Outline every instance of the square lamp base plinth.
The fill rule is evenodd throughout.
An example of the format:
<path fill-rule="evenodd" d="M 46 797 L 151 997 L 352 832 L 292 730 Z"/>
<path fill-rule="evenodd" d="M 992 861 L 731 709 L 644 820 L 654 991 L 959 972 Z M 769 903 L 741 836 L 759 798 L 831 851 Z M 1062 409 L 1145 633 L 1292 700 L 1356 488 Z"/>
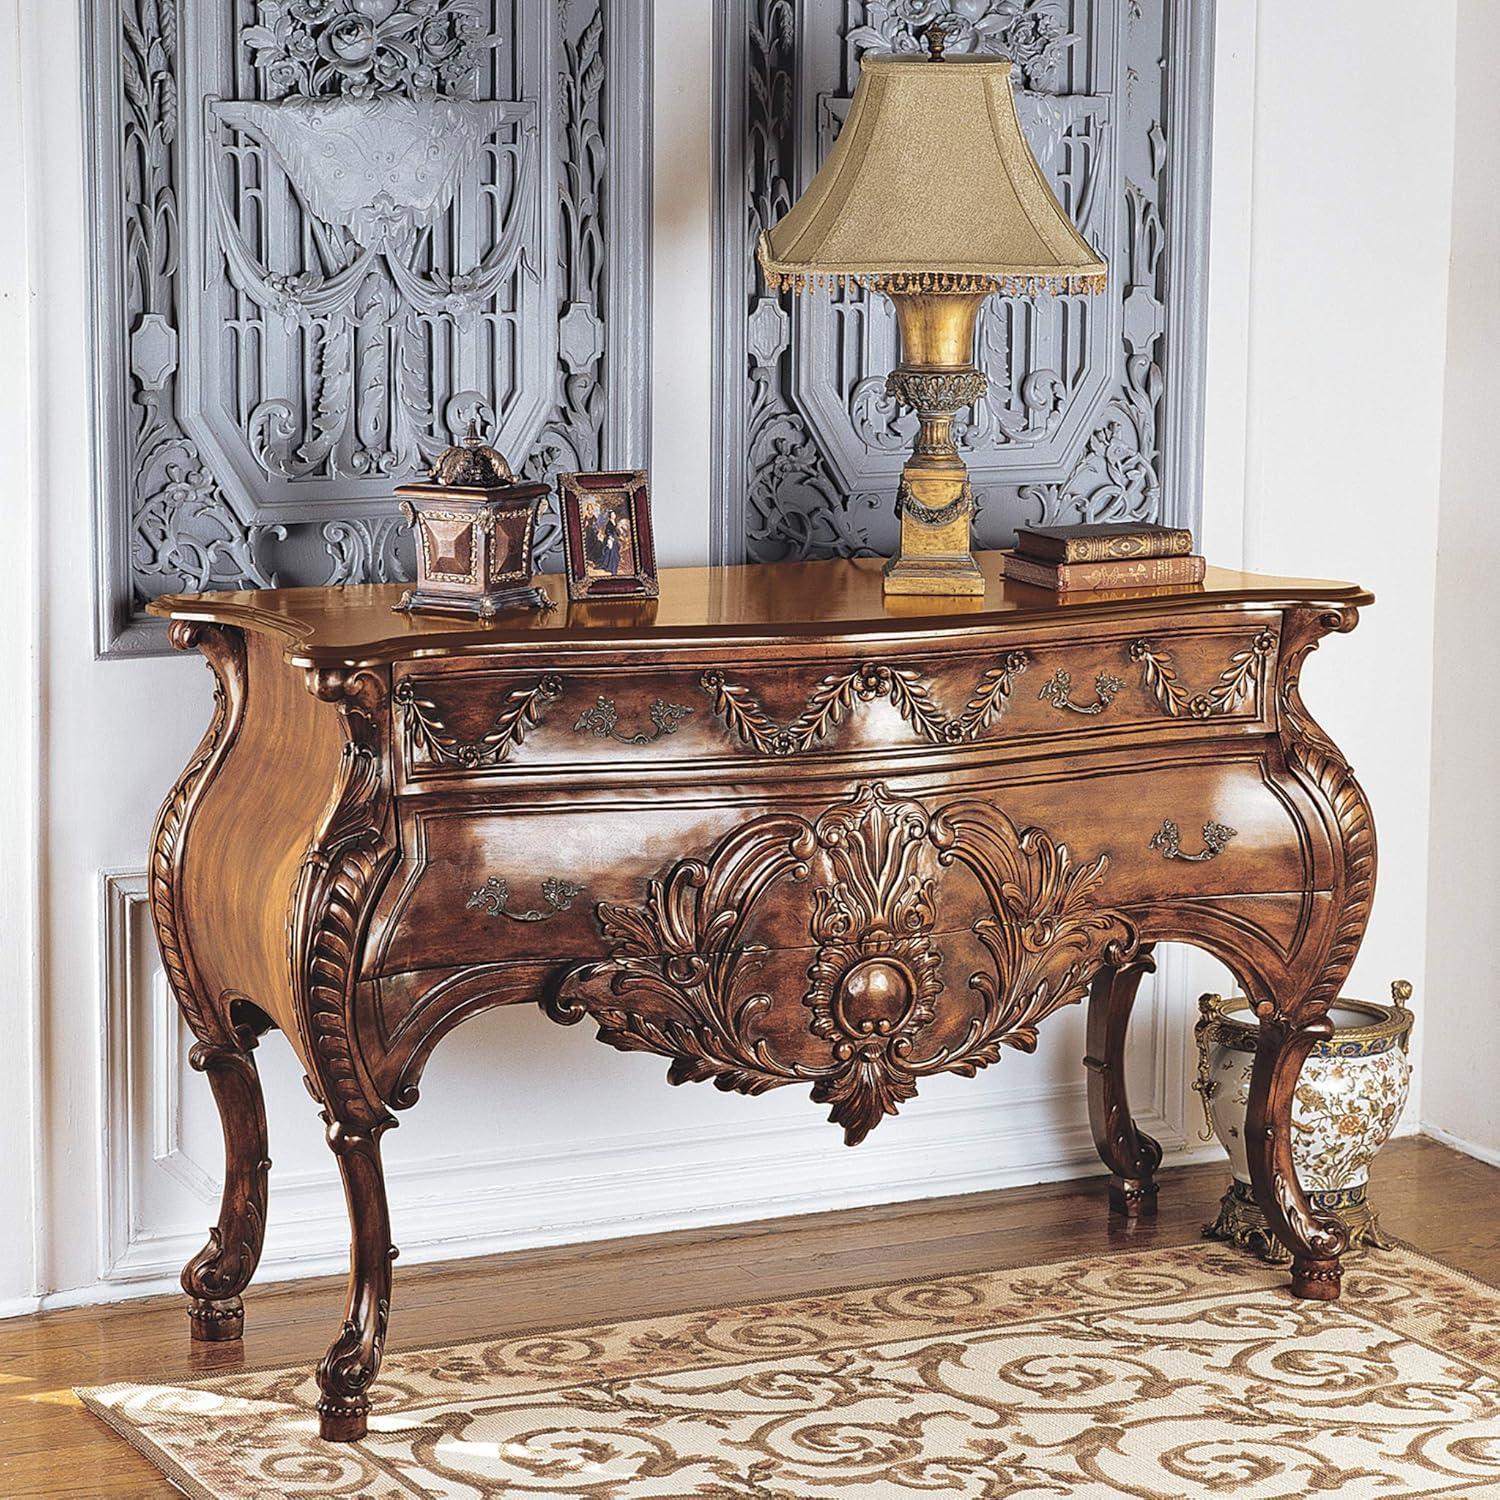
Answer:
<path fill-rule="evenodd" d="M 888 595 L 911 595 L 984 597 L 987 582 L 971 554 L 913 556 L 898 556 L 889 562 L 884 571 L 883 592 Z"/>

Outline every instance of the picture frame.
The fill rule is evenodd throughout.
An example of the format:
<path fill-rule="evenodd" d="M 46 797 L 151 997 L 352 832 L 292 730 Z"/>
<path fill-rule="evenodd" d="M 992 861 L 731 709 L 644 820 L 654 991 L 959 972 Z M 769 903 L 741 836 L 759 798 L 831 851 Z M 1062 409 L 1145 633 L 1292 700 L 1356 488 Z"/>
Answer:
<path fill-rule="evenodd" d="M 648 476 L 645 471 L 613 471 L 594 473 L 569 473 L 558 476 L 562 515 L 567 591 L 571 601 L 609 601 L 657 598 L 659 590 L 650 507 Z"/>

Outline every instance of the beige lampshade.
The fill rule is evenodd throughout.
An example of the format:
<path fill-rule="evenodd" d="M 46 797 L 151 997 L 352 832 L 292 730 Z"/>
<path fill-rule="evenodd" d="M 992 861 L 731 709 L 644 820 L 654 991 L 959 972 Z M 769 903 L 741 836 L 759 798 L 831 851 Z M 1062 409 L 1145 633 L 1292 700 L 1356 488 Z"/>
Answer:
<path fill-rule="evenodd" d="M 772 285 L 800 290 L 822 282 L 853 282 L 887 291 L 970 292 L 991 289 L 1012 294 L 1101 291 L 1107 267 L 1066 216 L 1025 142 L 1016 112 L 1008 60 L 970 55 L 936 61 L 866 54 L 848 118 L 829 156 L 800 200 L 760 241 L 759 258 Z"/>

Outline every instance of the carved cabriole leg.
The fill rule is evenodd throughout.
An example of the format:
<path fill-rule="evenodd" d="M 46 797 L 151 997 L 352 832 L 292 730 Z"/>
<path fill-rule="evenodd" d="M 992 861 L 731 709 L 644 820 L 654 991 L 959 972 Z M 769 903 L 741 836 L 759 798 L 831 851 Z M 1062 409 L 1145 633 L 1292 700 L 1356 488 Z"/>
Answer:
<path fill-rule="evenodd" d="M 191 1049 L 190 1066 L 207 1075 L 221 1116 L 226 1152 L 226 1171 L 219 1218 L 206 1246 L 185 1266 L 180 1282 L 191 1300 L 189 1310 L 193 1340 L 211 1342 L 238 1340 L 243 1334 L 243 1306 L 240 1295 L 253 1277 L 263 1246 L 270 1165 L 263 1095 L 253 1054 L 257 1039 L 248 1027 L 237 1030 L 235 1045 L 224 1046 L 200 1042 Z"/>
<path fill-rule="evenodd" d="M 344 1324 L 318 1367 L 320 1434 L 327 1441 L 353 1441 L 365 1437 L 370 1406 L 369 1391 L 379 1371 L 386 1336 L 392 1288 L 392 1268 L 398 1252 L 392 1243 L 379 1137 L 395 1122 L 388 1118 L 365 1130 L 347 1128 L 324 1113 L 328 1142 L 338 1161 L 351 1223 L 351 1264 Z"/>
<path fill-rule="evenodd" d="M 158 814 L 152 834 L 148 886 L 150 910 L 165 973 L 183 1017 L 197 1041 L 189 1057 L 194 1068 L 207 1074 L 221 1117 L 226 1149 L 225 1182 L 219 1217 L 204 1248 L 187 1263 L 180 1280 L 189 1297 L 192 1337 L 201 1341 L 233 1341 L 243 1335 L 242 1293 L 254 1273 L 263 1243 L 269 1164 L 263 1099 L 253 1056 L 255 1031 L 233 1025 L 223 1000 L 210 994 L 193 954 L 184 908 L 185 861 L 195 813 L 222 768 L 240 732 L 246 704 L 246 652 L 243 634 L 235 629 L 180 619 L 169 626 L 169 641 L 178 650 L 200 649 L 215 677 L 215 706 L 209 729 Z"/>
<path fill-rule="evenodd" d="M 394 1122 L 365 1064 L 358 1042 L 354 1009 L 358 963 L 373 906 L 396 856 L 389 771 L 389 684 L 385 675 L 367 671 L 307 673 L 310 692 L 337 707 L 346 739 L 333 798 L 303 860 L 292 910 L 291 951 L 294 996 L 310 1089 L 322 1104 L 328 1142 L 340 1167 L 351 1224 L 351 1262 L 344 1324 L 318 1369 L 320 1431 L 330 1441 L 354 1441 L 366 1435 L 370 1388 L 379 1370 L 386 1335 L 394 1255 L 379 1141 Z"/>
<path fill-rule="evenodd" d="M 1294 1094 L 1303 1064 L 1314 1046 L 1332 1034 L 1332 1025 L 1322 1018 L 1296 1028 L 1270 1017 L 1262 1020 L 1250 1091 L 1245 1128 L 1248 1160 L 1255 1197 L 1273 1233 L 1293 1253 L 1292 1292 L 1302 1298 L 1336 1301 L 1341 1289 L 1341 1255 L 1347 1245 L 1347 1230 L 1337 1217 L 1315 1213 L 1298 1179 L 1292 1154 L 1291 1117 Z"/>
<path fill-rule="evenodd" d="M 1112 1173 L 1108 1192 L 1111 1211 L 1132 1220 L 1156 1216 L 1157 1190 L 1154 1174 L 1162 1159 L 1162 1148 L 1153 1138 L 1137 1130 L 1129 1109 L 1126 1087 L 1124 1049 L 1131 1014 L 1141 979 L 1154 970 L 1153 949 L 1145 946 L 1123 965 L 1103 967 L 1096 975 L 1091 986 L 1087 1025 L 1087 1056 L 1089 1113 L 1096 1149 Z"/>

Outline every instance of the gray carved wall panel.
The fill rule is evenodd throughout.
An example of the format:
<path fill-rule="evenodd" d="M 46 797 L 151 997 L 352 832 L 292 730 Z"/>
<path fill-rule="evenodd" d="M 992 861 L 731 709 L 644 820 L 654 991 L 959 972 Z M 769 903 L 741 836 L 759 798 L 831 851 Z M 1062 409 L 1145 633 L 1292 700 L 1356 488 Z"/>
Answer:
<path fill-rule="evenodd" d="M 842 125 L 866 49 L 917 51 L 921 29 L 938 14 L 951 21 L 950 51 L 994 51 L 1014 60 L 1018 109 L 1030 143 L 1065 207 L 1110 265 L 1110 291 L 1097 298 L 991 299 L 981 321 L 979 362 L 991 378 L 991 391 L 960 429 L 979 497 L 978 546 L 1008 545 L 1018 520 L 1166 519 L 1196 526 L 1199 514 L 1202 294 L 1206 254 L 1212 0 L 734 0 L 720 9 L 716 142 L 717 278 L 716 553 L 724 561 L 890 552 L 895 542 L 894 494 L 916 421 L 885 395 L 885 375 L 897 361 L 896 329 L 889 300 L 860 290 L 789 298 L 768 292 L 753 257 L 757 235 L 782 215 L 811 179 Z"/>
<path fill-rule="evenodd" d="M 93 136 L 89 174 L 98 227 L 94 256 L 100 642 L 103 650 L 149 650 L 161 640 L 140 614 L 146 600 L 170 590 L 372 581 L 407 576 L 411 542 L 391 495 L 477 417 L 529 475 L 645 462 L 645 421 L 650 5 L 639 0 L 83 0 Z"/>

